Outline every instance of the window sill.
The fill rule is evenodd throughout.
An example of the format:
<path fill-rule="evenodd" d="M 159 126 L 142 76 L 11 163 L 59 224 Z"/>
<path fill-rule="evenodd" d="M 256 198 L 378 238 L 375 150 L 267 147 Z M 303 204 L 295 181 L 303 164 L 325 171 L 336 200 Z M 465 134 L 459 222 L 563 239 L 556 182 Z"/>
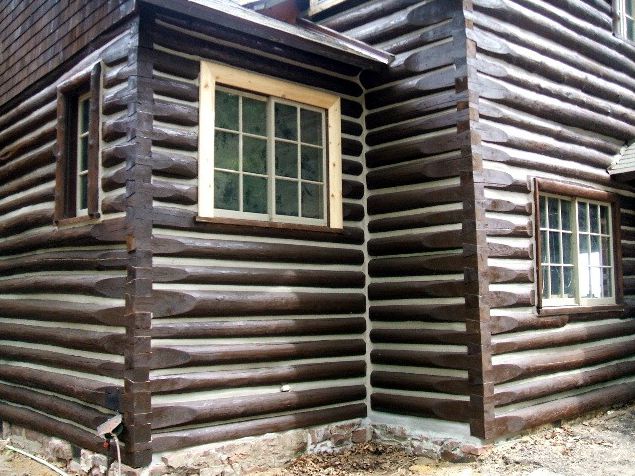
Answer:
<path fill-rule="evenodd" d="M 93 215 L 84 215 L 60 219 L 55 221 L 55 225 L 59 227 L 64 227 L 91 222 L 96 222 L 100 218 L 100 214 L 98 213 Z"/>
<path fill-rule="evenodd" d="M 310 225 L 295 223 L 291 223 L 275 222 L 243 219 L 227 218 L 212 217 L 196 216 L 195 219 L 197 222 L 242 227 L 249 227 L 275 229 L 290 230 L 297 230 L 311 232 L 315 232 L 339 234 L 343 233 L 343 228 L 333 228 L 326 225 Z"/>
<path fill-rule="evenodd" d="M 587 306 L 570 306 L 552 307 L 538 308 L 537 312 L 539 316 L 551 316 L 575 314 L 584 314 L 610 312 L 624 312 L 624 306 L 619 304 L 611 304 L 609 305 Z"/>

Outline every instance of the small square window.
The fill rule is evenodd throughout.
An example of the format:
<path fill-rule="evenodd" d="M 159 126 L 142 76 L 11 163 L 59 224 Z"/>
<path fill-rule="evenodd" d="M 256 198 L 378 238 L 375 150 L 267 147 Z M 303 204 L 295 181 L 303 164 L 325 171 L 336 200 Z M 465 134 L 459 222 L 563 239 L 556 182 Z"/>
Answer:
<path fill-rule="evenodd" d="M 57 222 L 79 217 L 89 217 L 94 218 L 98 216 L 99 130 L 100 66 L 96 65 L 91 72 L 62 84 L 58 89 L 58 127 L 57 136 L 58 154 L 56 178 L 56 204 L 55 217 Z"/>

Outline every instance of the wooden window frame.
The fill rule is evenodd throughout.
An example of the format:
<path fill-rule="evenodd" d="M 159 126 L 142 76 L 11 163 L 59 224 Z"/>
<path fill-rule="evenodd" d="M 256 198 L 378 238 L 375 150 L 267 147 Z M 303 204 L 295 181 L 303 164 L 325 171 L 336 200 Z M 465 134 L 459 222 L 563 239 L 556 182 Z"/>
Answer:
<path fill-rule="evenodd" d="M 633 29 L 635 32 L 635 17 L 628 16 L 626 12 L 626 2 L 629 0 L 613 0 L 613 21 L 614 31 L 617 36 L 628 42 L 635 43 L 635 39 L 628 38 L 628 33 L 627 22 L 630 21 L 633 23 Z"/>
<path fill-rule="evenodd" d="M 99 218 L 100 214 L 99 203 L 99 178 L 101 65 L 98 63 L 91 69 L 59 85 L 57 89 L 57 153 L 55 207 L 55 224 L 64 225 Z M 88 148 L 88 179 L 87 208 L 83 210 L 77 210 L 78 116 L 78 108 L 79 100 L 87 95 L 89 99 Z"/>
<path fill-rule="evenodd" d="M 198 195 L 198 221 L 229 223 L 273 227 L 301 228 L 321 230 L 343 230 L 341 153 L 341 113 L 340 98 L 335 95 L 316 90 L 312 88 L 287 81 L 207 61 L 201 61 L 200 66 L 199 126 Z M 214 134 L 201 131 L 215 131 L 215 93 L 216 85 L 258 95 L 271 97 L 275 100 L 286 101 L 324 110 L 326 114 L 326 140 L 325 149 L 327 155 L 325 173 L 325 225 L 315 225 L 312 219 L 274 215 L 268 219 L 254 219 L 252 214 L 245 214 L 243 219 L 238 211 L 236 217 L 228 217 L 214 208 Z"/>
<path fill-rule="evenodd" d="M 536 275 L 536 303 L 538 314 L 547 315 L 590 312 L 597 311 L 606 311 L 616 309 L 623 309 L 624 300 L 620 224 L 620 210 L 618 196 L 610 192 L 562 182 L 535 178 L 534 183 L 535 237 L 536 243 L 535 271 Z M 584 201 L 606 204 L 610 206 L 610 211 L 612 243 L 614 298 L 611 302 L 586 304 L 577 303 L 568 305 L 551 305 L 543 302 L 542 291 L 542 283 L 541 258 L 542 248 L 540 228 L 541 219 L 539 201 L 541 195 L 559 197 L 570 199 L 574 202 L 578 199 Z"/>

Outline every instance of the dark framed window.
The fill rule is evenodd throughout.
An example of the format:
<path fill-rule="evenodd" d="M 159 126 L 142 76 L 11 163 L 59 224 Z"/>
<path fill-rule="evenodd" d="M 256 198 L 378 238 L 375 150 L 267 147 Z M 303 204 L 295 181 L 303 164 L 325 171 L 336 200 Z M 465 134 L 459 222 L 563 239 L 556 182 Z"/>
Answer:
<path fill-rule="evenodd" d="M 58 87 L 57 110 L 58 115 L 57 132 L 57 142 L 58 150 L 56 176 L 55 220 L 59 224 L 84 218 L 97 218 L 99 214 L 99 141 L 101 68 L 98 63 L 88 72 L 63 83 Z"/>
<path fill-rule="evenodd" d="M 615 194 L 574 185 L 535 179 L 537 264 L 537 295 L 539 308 L 589 308 L 622 304 L 621 256 L 619 242 L 619 205 Z"/>
<path fill-rule="evenodd" d="M 613 6 L 615 14 L 614 17 L 614 24 L 616 33 L 620 36 L 631 41 L 635 41 L 635 0 L 613 0 Z"/>

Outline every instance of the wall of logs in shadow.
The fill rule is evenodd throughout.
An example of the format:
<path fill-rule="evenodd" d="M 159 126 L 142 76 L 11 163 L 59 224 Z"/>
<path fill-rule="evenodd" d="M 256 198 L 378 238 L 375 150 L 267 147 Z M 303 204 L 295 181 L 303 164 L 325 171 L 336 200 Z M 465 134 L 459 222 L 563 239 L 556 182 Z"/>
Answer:
<path fill-rule="evenodd" d="M 368 198 L 369 229 L 368 254 L 370 316 L 372 345 L 371 402 L 374 411 L 462 422 L 469 421 L 468 370 L 471 360 L 467 353 L 468 338 L 465 323 L 462 246 L 463 196 L 459 173 L 466 168 L 457 131 L 457 124 L 464 113 L 457 110 L 457 103 L 466 99 L 465 93 L 458 93 L 455 85 L 458 75 L 455 60 L 465 56 L 464 21 L 460 3 L 447 1 L 417 2 L 383 0 L 367 3 L 322 21 L 324 25 L 395 54 L 396 58 L 388 71 L 381 73 L 362 73 L 361 80 L 365 88 Z"/>
<path fill-rule="evenodd" d="M 281 59 L 279 48 L 262 41 L 255 52 L 252 39 L 206 23 L 163 18 L 159 13 L 154 31 L 153 69 L 154 113 L 152 148 L 154 318 L 152 328 L 153 359 L 151 369 L 153 450 L 159 451 L 366 416 L 365 329 L 363 198 L 362 134 L 360 97 L 363 91 L 355 79 L 360 72 L 349 65 L 330 62 L 316 56 L 289 49 Z M 198 90 L 199 63 L 186 55 L 212 60 L 338 93 L 342 96 L 344 231 L 339 233 L 196 222 L 197 206 Z M 217 38 L 235 45 L 232 49 L 218 43 Z M 203 36 L 195 38 L 186 33 L 194 30 Z M 290 391 L 281 392 L 281 385 L 290 385 Z M 334 71 L 339 77 L 326 75 L 324 71 Z"/>
<path fill-rule="evenodd" d="M 24 102 L 0 118 L 0 419 L 60 437 L 82 447 L 104 452 L 100 439 L 94 435 L 95 428 L 120 408 L 125 340 L 123 290 L 127 265 L 123 210 L 124 165 L 119 151 L 126 139 L 126 130 L 117 126 L 127 114 L 128 54 L 132 40 L 130 33 L 124 34 L 103 53 L 101 111 L 103 121 L 101 178 L 102 220 L 71 226 L 55 226 L 53 220 L 55 196 L 57 91 L 55 83 Z M 78 72 L 70 71 L 64 80 Z"/>
<path fill-rule="evenodd" d="M 632 375 L 635 368 L 635 323 L 632 318 L 633 284 L 635 265 L 635 205 L 632 189 L 620 190 L 620 185 L 610 181 L 606 170 L 624 143 L 635 137 L 633 48 L 613 35 L 610 2 L 597 1 L 560 3 L 474 0 L 474 28 L 469 33 L 478 45 L 474 65 L 478 72 L 479 120 L 478 124 L 485 167 L 508 173 L 519 183 L 526 183 L 536 176 L 581 183 L 596 188 L 614 190 L 621 194 L 621 231 L 626 312 L 598 312 L 537 316 L 532 297 L 535 293 L 532 213 L 533 197 L 528 190 L 500 191 L 496 184 L 486 183 L 486 197 L 505 200 L 516 205 L 487 214 L 489 221 L 500 225 L 488 240 L 490 247 L 490 276 L 503 277 L 503 282 L 494 280 L 490 285 L 493 366 L 490 377 L 495 386 L 492 398 L 496 417 L 492 435 L 496 436 L 572 415 L 610 402 L 632 399 L 635 395 Z M 496 251 L 502 249 L 510 250 L 504 256 Z"/>

